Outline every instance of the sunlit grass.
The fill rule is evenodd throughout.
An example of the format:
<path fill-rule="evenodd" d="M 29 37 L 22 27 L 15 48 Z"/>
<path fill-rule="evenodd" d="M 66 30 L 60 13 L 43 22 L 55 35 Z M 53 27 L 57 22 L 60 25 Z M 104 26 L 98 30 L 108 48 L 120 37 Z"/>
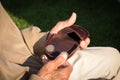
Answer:
<path fill-rule="evenodd" d="M 17 26 L 18 28 L 22 29 L 26 28 L 30 26 L 30 23 L 28 22 L 23 18 L 22 17 L 20 18 L 16 16 L 9 12 L 8 13 Z"/>

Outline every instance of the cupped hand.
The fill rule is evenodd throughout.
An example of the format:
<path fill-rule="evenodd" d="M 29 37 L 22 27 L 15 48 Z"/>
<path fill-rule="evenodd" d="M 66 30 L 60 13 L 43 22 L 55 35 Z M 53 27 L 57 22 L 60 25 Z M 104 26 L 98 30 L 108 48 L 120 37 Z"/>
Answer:
<path fill-rule="evenodd" d="M 76 13 L 74 11 L 71 16 L 68 20 L 63 21 L 59 21 L 52 29 L 50 32 L 50 34 L 56 34 L 62 29 L 66 27 L 72 26 L 75 22 L 77 17 Z M 88 46 L 90 42 L 90 38 L 89 37 L 84 40 L 80 41 L 80 43 L 79 47 L 82 49 L 86 49 Z"/>

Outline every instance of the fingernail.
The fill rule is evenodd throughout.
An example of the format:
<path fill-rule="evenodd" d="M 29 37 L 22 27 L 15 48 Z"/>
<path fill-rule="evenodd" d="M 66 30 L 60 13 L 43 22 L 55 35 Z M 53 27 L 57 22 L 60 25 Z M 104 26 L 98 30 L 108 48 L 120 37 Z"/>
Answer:
<path fill-rule="evenodd" d="M 68 53 L 66 51 L 62 51 L 60 55 L 61 56 L 65 59 L 69 58 L 68 57 Z"/>

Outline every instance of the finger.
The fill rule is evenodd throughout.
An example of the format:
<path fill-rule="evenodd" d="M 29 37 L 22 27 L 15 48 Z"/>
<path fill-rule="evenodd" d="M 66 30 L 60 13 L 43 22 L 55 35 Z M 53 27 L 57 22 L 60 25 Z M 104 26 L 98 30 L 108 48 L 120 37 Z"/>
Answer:
<path fill-rule="evenodd" d="M 70 63 L 66 61 L 66 62 L 62 64 L 59 68 L 61 70 L 62 69 L 64 71 L 69 72 L 67 71 L 71 72 L 73 68 L 71 64 Z"/>
<path fill-rule="evenodd" d="M 67 59 L 68 55 L 67 52 L 62 52 L 54 61 L 53 59 L 54 66 L 53 67 L 57 69 L 57 68 L 63 64 Z"/>
<path fill-rule="evenodd" d="M 68 27 L 74 24 L 76 20 L 77 15 L 76 14 L 74 11 L 71 16 L 68 20 L 63 21 L 63 25 L 64 27 Z"/>
<path fill-rule="evenodd" d="M 71 16 L 68 20 L 58 22 L 50 32 L 51 34 L 55 34 L 62 29 L 66 27 L 68 27 L 74 24 L 76 20 L 76 13 L 73 12 Z"/>
<path fill-rule="evenodd" d="M 84 40 L 80 41 L 80 43 L 79 47 L 82 49 L 86 49 L 90 42 L 90 38 L 89 37 Z"/>
<path fill-rule="evenodd" d="M 90 43 L 90 38 L 86 38 L 85 41 L 85 42 L 88 46 Z"/>
<path fill-rule="evenodd" d="M 85 41 L 81 41 L 79 47 L 82 49 L 86 49 L 87 47 L 87 45 Z"/>
<path fill-rule="evenodd" d="M 63 74 L 65 73 L 65 77 L 69 77 L 69 76 L 71 73 L 73 69 L 72 65 L 66 61 L 62 66 L 64 67 L 59 68 L 58 71 L 59 72 Z"/>

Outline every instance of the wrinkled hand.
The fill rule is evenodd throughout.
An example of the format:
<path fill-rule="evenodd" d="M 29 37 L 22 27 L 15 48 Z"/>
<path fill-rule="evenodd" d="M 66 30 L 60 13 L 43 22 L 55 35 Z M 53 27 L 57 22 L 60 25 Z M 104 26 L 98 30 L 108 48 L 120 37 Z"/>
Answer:
<path fill-rule="evenodd" d="M 76 13 L 73 12 L 71 16 L 68 20 L 58 22 L 50 32 L 50 34 L 57 34 L 57 32 L 66 27 L 72 26 L 75 22 L 76 21 L 76 17 L 77 17 Z M 86 38 L 86 39 L 81 41 L 80 44 L 80 46 L 78 46 L 82 49 L 86 49 L 90 42 L 90 38 Z"/>
<path fill-rule="evenodd" d="M 67 59 L 67 53 L 63 52 L 57 57 L 57 58 L 52 61 L 50 61 L 44 65 L 40 71 L 39 71 L 38 75 L 45 80 L 68 80 L 71 72 L 72 72 L 72 66 L 66 61 Z"/>

